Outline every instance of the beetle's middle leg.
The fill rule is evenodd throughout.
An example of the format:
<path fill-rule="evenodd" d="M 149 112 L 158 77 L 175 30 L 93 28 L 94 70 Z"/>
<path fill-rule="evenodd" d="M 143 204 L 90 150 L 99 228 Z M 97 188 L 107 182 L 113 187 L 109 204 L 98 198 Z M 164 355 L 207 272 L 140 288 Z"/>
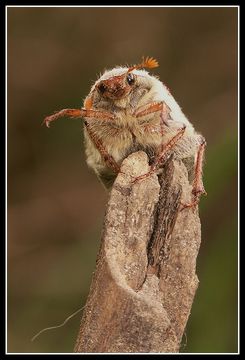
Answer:
<path fill-rule="evenodd" d="M 149 172 L 146 173 L 134 179 L 133 182 L 134 183 L 140 180 L 144 179 L 148 177 L 156 171 L 159 166 L 160 165 L 164 162 L 169 153 L 170 150 L 175 146 L 178 141 L 183 135 L 185 131 L 186 127 L 185 125 L 180 129 L 179 129 L 177 133 L 165 144 L 161 147 L 161 149 L 159 153 L 155 158 L 153 163 L 150 168 Z"/>
<path fill-rule="evenodd" d="M 84 121 L 85 126 L 89 136 L 99 152 L 100 152 L 101 156 L 108 167 L 112 169 L 115 174 L 118 174 L 120 170 L 120 167 L 115 160 L 107 151 L 104 146 L 102 142 L 97 136 L 91 128 L 91 126 L 89 122 L 88 121 Z"/>

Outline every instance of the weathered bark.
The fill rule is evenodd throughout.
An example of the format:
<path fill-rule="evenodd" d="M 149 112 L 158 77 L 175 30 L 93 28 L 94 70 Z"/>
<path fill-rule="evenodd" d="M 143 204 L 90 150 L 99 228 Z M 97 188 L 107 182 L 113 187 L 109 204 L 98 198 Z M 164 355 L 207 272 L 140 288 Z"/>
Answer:
<path fill-rule="evenodd" d="M 180 211 L 180 201 L 189 202 L 191 198 L 191 186 L 188 181 L 188 175 L 184 164 L 180 161 L 169 159 L 165 165 L 159 183 L 157 175 L 153 174 L 141 181 L 133 183 L 132 179 L 147 172 L 149 168 L 146 154 L 142 151 L 131 155 L 123 162 L 120 173 L 117 178 L 111 191 L 104 223 L 104 227 L 101 245 L 89 295 L 83 315 L 79 333 L 75 347 L 75 352 L 92 353 L 116 352 L 123 353 L 133 353 L 147 352 L 166 353 L 179 351 L 182 336 L 189 316 L 198 281 L 195 271 L 196 267 L 196 259 L 200 244 L 200 223 L 197 209 L 191 208 Z"/>

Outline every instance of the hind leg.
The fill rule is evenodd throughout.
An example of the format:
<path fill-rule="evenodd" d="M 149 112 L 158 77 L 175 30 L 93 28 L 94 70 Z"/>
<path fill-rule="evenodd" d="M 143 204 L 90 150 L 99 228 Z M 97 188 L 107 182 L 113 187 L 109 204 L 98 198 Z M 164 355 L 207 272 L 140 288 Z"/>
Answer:
<path fill-rule="evenodd" d="M 207 194 L 204 188 L 202 177 L 203 163 L 204 159 L 204 155 L 206 143 L 205 139 L 202 136 L 200 139 L 200 144 L 198 149 L 196 158 L 195 163 L 195 171 L 194 180 L 192 185 L 193 187 L 192 191 L 193 199 L 190 203 L 182 204 L 182 209 L 193 207 L 199 204 L 200 198 L 202 194 L 207 195 Z"/>

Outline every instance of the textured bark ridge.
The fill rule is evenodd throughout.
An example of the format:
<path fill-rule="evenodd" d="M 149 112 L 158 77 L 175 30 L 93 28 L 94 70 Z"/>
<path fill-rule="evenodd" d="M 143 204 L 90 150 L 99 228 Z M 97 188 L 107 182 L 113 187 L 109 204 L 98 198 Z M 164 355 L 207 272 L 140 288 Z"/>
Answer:
<path fill-rule="evenodd" d="M 179 352 L 182 336 L 190 313 L 193 300 L 198 284 L 196 273 L 196 261 L 201 239 L 200 222 L 197 209 L 190 208 L 180 211 L 180 202 L 190 202 L 192 188 L 189 182 L 186 168 L 182 162 L 170 158 L 166 163 L 158 181 L 157 175 L 153 174 L 138 182 L 133 183 L 132 179 L 145 173 L 149 170 L 147 155 L 143 152 L 136 152 L 125 159 L 110 194 L 104 225 L 101 247 L 97 259 L 97 263 L 75 347 L 75 352 L 86 353 L 133 353 L 150 352 L 160 353 Z"/>

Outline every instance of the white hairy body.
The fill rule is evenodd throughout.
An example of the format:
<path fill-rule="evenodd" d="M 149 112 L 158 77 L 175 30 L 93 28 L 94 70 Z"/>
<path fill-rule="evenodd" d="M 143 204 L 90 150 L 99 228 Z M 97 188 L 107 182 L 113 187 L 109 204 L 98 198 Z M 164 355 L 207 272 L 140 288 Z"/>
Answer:
<path fill-rule="evenodd" d="M 193 126 L 186 117 L 166 86 L 157 78 L 149 74 L 144 68 L 153 68 L 158 67 L 158 62 L 153 58 L 148 57 L 138 64 L 130 67 L 117 67 L 104 73 L 94 84 L 84 102 L 84 106 L 80 109 L 64 109 L 44 118 L 44 122 L 48 128 L 51 122 L 66 115 L 72 118 L 83 118 L 84 128 L 85 148 L 88 164 L 107 188 L 111 187 L 120 169 L 121 163 L 129 154 L 141 150 L 145 151 L 149 158 L 150 170 L 133 181 L 139 181 L 156 171 L 158 173 L 170 155 L 182 160 L 187 167 L 189 179 L 192 183 L 193 200 L 187 204 L 182 204 L 184 208 L 196 206 L 202 194 L 206 194 L 202 180 L 202 168 L 206 143 L 204 138 L 196 132 Z"/>
<path fill-rule="evenodd" d="M 170 139 L 175 135 L 180 128 L 186 126 L 185 131 L 181 139 L 177 142 L 172 151 L 178 159 L 193 158 L 194 163 L 198 148 L 202 137 L 195 132 L 195 129 L 183 113 L 180 107 L 164 84 L 157 78 L 151 75 L 146 70 L 132 70 L 135 80 L 134 88 L 128 95 L 120 99 L 111 99 L 105 98 L 98 93 L 96 87 L 101 81 L 125 74 L 128 68 L 116 68 L 104 73 L 93 86 L 88 97 L 93 96 L 93 109 L 113 113 L 116 117 L 112 120 L 104 120 L 89 118 L 90 129 L 93 131 L 103 144 L 108 154 L 112 156 L 119 166 L 124 158 L 132 152 L 139 150 L 144 150 L 150 155 L 151 153 L 156 154 L 160 151 L 162 144 L 167 144 Z M 85 140 L 85 149 L 87 157 L 87 163 L 97 174 L 103 180 L 104 174 L 108 173 L 113 174 L 105 163 L 99 151 L 90 137 L 85 126 L 84 130 Z M 165 106 L 163 110 L 167 125 L 163 126 L 163 131 L 161 131 L 161 119 L 159 111 L 142 116 L 137 118 L 134 114 L 137 109 L 153 102 L 162 102 Z"/>

